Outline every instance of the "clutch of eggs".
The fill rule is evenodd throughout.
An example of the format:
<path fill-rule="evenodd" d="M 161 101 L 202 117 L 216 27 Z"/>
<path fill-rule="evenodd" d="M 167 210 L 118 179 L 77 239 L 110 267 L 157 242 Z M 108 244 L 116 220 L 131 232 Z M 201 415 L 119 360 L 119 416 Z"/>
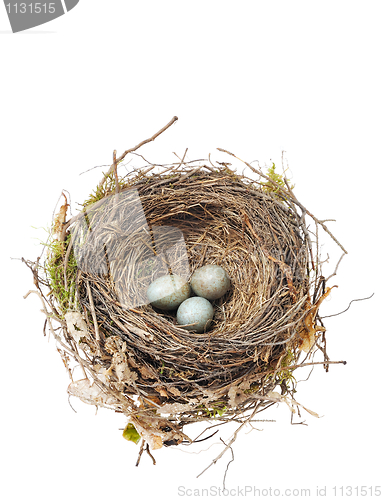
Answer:
<path fill-rule="evenodd" d="M 168 275 L 158 278 L 151 283 L 147 290 L 147 297 L 149 302 L 155 307 L 164 310 L 174 310 L 178 308 L 177 313 L 177 322 L 185 329 L 195 331 L 199 333 L 206 331 L 209 327 L 212 321 L 214 315 L 214 311 L 213 307 L 209 301 L 217 299 L 221 297 L 230 289 L 231 283 L 226 271 L 221 267 L 217 265 L 208 264 L 196 270 L 193 274 L 189 285 L 183 278 L 177 275 Z M 196 296 L 190 297 L 192 289 Z"/>

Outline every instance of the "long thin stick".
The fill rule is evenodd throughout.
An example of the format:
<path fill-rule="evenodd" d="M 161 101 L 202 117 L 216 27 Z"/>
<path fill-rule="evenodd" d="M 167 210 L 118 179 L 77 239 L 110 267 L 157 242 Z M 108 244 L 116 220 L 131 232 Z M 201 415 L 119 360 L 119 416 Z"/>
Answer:
<path fill-rule="evenodd" d="M 116 150 L 114 150 L 113 155 L 113 167 L 115 179 L 115 193 L 118 193 L 120 190 L 120 188 L 118 180 L 117 167 L 117 163 L 116 154 L 117 154 Z"/>
<path fill-rule="evenodd" d="M 100 340 L 100 336 L 98 324 L 96 315 L 94 305 L 93 299 L 90 287 L 88 280 L 86 284 L 87 286 L 87 290 L 90 304 L 92 317 L 93 319 L 95 329 L 95 333 L 97 342 L 101 341 Z"/>
<path fill-rule="evenodd" d="M 178 116 L 174 116 L 167 125 L 166 125 L 160 130 L 150 138 L 143 141 L 136 146 L 127 150 L 117 159 L 115 163 L 112 164 L 109 169 L 104 175 L 98 186 L 98 187 L 102 187 L 107 177 L 113 172 L 115 167 L 116 162 L 116 165 L 122 161 L 125 157 L 128 154 L 135 151 L 145 144 L 153 141 L 174 123 L 178 120 Z"/>
<path fill-rule="evenodd" d="M 283 193 L 288 196 L 290 194 L 286 190 L 271 179 L 265 175 L 260 171 L 256 169 L 250 164 L 239 158 L 234 154 L 226 150 L 221 148 L 216 149 L 220 151 L 230 155 L 242 162 L 246 165 L 255 173 L 266 179 L 274 185 Z M 323 222 L 323 221 L 319 220 L 310 212 L 296 199 L 294 194 L 294 203 L 297 205 L 313 219 L 316 223 L 321 225 L 323 229 L 324 229 L 343 251 L 346 255 L 348 253 L 338 240 L 334 236 Z"/>
<path fill-rule="evenodd" d="M 257 412 L 258 410 L 258 405 L 251 414 L 236 430 L 231 438 L 229 442 L 218 456 L 214 459 L 212 461 L 209 466 L 206 467 L 201 473 L 196 476 L 197 478 L 199 477 L 222 457 L 228 449 L 230 449 L 232 444 L 234 443 L 237 438 L 238 434 L 243 427 L 250 421 Z"/>
<path fill-rule="evenodd" d="M 351 300 L 347 308 L 344 310 L 338 313 L 321 317 L 321 319 L 332 317 L 342 314 L 348 310 L 353 302 L 357 301 L 361 301 L 371 299 L 374 294 L 375 293 L 371 293 L 373 294 L 368 297 L 357 299 L 355 299 Z"/>
<path fill-rule="evenodd" d="M 178 116 L 174 116 L 171 121 L 150 138 L 143 141 L 136 146 L 127 150 L 118 158 L 116 158 L 116 152 L 114 151 L 113 163 L 108 170 L 104 175 L 98 186 L 100 188 L 104 183 L 106 179 L 113 171 L 116 179 L 116 192 L 119 192 L 117 172 L 117 166 L 125 157 L 128 154 L 135 151 L 145 144 L 155 140 L 155 139 L 174 123 L 178 120 Z M 81 212 L 73 217 L 63 225 L 63 235 L 70 225 L 83 216 L 83 212 Z"/>
<path fill-rule="evenodd" d="M 270 370 L 263 372 L 258 373 L 263 376 L 272 373 L 276 373 L 274 374 L 288 370 L 294 370 L 298 368 L 309 366 L 318 365 L 340 364 L 346 365 L 348 363 L 347 362 L 343 360 L 337 361 L 331 361 L 325 360 L 327 361 L 315 362 L 310 362 L 293 365 L 288 366 L 275 370 Z"/>

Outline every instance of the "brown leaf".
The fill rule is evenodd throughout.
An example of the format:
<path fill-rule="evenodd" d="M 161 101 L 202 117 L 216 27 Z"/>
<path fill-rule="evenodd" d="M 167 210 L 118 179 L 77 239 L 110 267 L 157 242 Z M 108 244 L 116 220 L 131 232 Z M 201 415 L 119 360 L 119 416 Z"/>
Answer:
<path fill-rule="evenodd" d="M 157 378 L 155 373 L 150 369 L 144 365 L 138 367 L 141 374 L 144 379 L 153 379 Z"/>
<path fill-rule="evenodd" d="M 181 394 L 179 390 L 175 387 L 170 387 L 169 386 L 168 391 L 175 396 L 181 396 Z"/>
<path fill-rule="evenodd" d="M 127 364 L 126 357 L 123 353 L 116 353 L 113 355 L 112 366 L 117 376 L 119 382 L 124 383 L 131 385 L 138 377 L 137 373 L 129 369 Z"/>
<path fill-rule="evenodd" d="M 307 298 L 305 306 L 305 310 L 310 310 L 304 320 L 304 324 L 303 328 L 299 332 L 301 339 L 300 349 L 305 352 L 309 352 L 315 343 L 317 336 L 317 332 L 322 332 L 326 330 L 320 326 L 316 326 L 315 319 L 318 309 L 323 300 L 330 294 L 332 288 L 327 287 L 324 294 L 320 297 L 314 305 L 312 305 L 310 298 Z"/>
<path fill-rule="evenodd" d="M 118 352 L 122 351 L 123 343 L 123 342 L 119 337 L 115 335 L 115 336 L 108 337 L 105 342 L 105 350 L 110 354 L 114 354 Z"/>
<path fill-rule="evenodd" d="M 155 390 L 160 393 L 160 395 L 166 398 L 169 398 L 169 396 L 165 388 L 163 387 L 158 387 L 160 386 L 156 387 L 155 386 Z"/>
<path fill-rule="evenodd" d="M 64 224 L 66 220 L 66 216 L 67 210 L 69 206 L 67 199 L 64 193 L 62 193 L 62 194 L 65 199 L 65 204 L 60 207 L 59 211 L 54 220 L 53 233 L 54 234 L 58 236 L 60 240 L 64 240 L 63 229 Z"/>

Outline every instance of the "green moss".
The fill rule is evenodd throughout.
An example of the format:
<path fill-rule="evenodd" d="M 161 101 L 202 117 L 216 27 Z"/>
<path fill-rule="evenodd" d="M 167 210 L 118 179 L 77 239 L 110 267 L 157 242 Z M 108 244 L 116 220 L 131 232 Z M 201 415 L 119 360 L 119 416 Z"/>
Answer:
<path fill-rule="evenodd" d="M 101 186 L 97 185 L 96 187 L 85 201 L 82 206 L 85 208 L 99 201 L 109 195 L 114 193 L 116 184 L 115 181 L 115 176 L 113 171 L 112 173 L 106 176 L 105 180 Z M 119 180 L 118 184 L 121 189 L 126 186 L 124 182 Z"/>
<path fill-rule="evenodd" d="M 59 311 L 63 318 L 67 311 L 75 306 L 75 285 L 77 270 L 77 263 L 74 254 L 73 249 L 71 249 L 67 260 L 66 269 L 65 268 L 65 257 L 70 241 L 70 234 L 66 241 L 60 241 L 53 239 L 45 245 L 48 247 L 48 256 L 45 263 L 45 271 L 48 285 L 53 295 L 57 301 Z M 66 275 L 66 287 L 65 284 L 65 273 Z"/>
<path fill-rule="evenodd" d="M 223 416 L 226 411 L 227 411 L 227 407 L 223 401 L 216 401 L 218 402 L 213 402 L 209 408 L 202 404 L 197 407 L 197 416 L 201 416 L 205 417 L 207 416 L 210 418 L 215 418 L 218 416 Z"/>
<path fill-rule="evenodd" d="M 241 179 L 240 178 L 235 172 L 235 171 L 230 169 L 229 166 L 232 164 L 222 163 L 221 163 L 217 162 L 224 167 L 219 170 L 216 171 L 219 173 L 223 173 L 230 177 L 231 177 L 234 182 L 240 182 Z"/>
<path fill-rule="evenodd" d="M 284 199 L 283 195 L 280 188 L 285 188 L 285 183 L 282 174 L 275 173 L 276 167 L 274 162 L 267 170 L 267 174 L 270 180 L 266 182 L 261 182 L 262 186 L 262 190 L 265 192 L 274 194 L 278 196 L 279 198 Z M 292 185 L 290 185 L 290 189 L 293 189 L 295 187 Z M 287 179 L 287 183 L 291 182 Z"/>
<path fill-rule="evenodd" d="M 295 358 L 293 352 L 289 349 L 286 354 L 281 361 L 281 368 L 287 368 L 284 370 L 282 369 L 278 372 L 276 380 L 277 383 L 287 390 L 291 385 L 293 389 L 294 388 L 296 381 L 295 377 L 293 375 L 293 370 L 289 369 L 290 365 L 294 364 Z"/>
<path fill-rule="evenodd" d="M 259 391 L 259 390 L 261 386 L 259 383 L 254 382 L 250 384 L 250 388 L 243 391 L 246 394 L 251 394 Z"/>

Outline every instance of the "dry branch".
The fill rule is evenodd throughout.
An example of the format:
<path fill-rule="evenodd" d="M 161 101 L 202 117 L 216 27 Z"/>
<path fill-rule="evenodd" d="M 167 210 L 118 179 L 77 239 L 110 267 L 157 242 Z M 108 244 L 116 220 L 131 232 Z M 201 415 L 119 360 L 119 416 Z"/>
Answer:
<path fill-rule="evenodd" d="M 178 120 L 178 116 L 174 116 L 168 124 L 167 124 L 151 137 L 150 138 L 140 142 L 139 144 L 134 147 L 127 150 L 117 159 L 115 158 L 113 163 L 107 172 L 103 177 L 98 186 L 101 187 L 105 181 L 108 176 L 116 169 L 118 164 L 130 153 L 135 151 L 144 145 L 148 143 L 153 141 L 166 130 Z"/>

